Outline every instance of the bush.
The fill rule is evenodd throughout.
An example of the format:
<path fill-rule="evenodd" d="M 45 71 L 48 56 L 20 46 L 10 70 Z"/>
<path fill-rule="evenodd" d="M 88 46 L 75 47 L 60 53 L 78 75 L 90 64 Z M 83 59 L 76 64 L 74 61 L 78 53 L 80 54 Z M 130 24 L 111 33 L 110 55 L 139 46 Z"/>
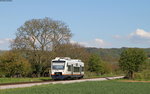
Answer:
<path fill-rule="evenodd" d="M 134 74 L 135 78 L 136 79 L 143 79 L 144 78 L 142 73 L 136 73 Z"/>
<path fill-rule="evenodd" d="M 88 66 L 88 71 L 97 73 L 98 74 L 104 74 L 105 73 L 104 70 L 104 66 L 103 62 L 99 56 L 95 54 L 92 54 L 89 59 Z"/>
<path fill-rule="evenodd" d="M 135 73 L 134 77 L 135 75 L 135 79 L 141 79 L 146 80 L 150 80 L 150 70 L 145 70 L 139 73 Z"/>
<path fill-rule="evenodd" d="M 85 72 L 84 78 L 92 78 L 97 76 L 97 73 L 93 72 L 87 72 L 89 71 Z"/>
<path fill-rule="evenodd" d="M 9 51 L 5 53 L 0 57 L 0 72 L 1 70 L 0 74 L 1 76 L 14 77 L 20 77 L 25 76 L 29 73 L 31 69 L 31 65 L 28 61 L 28 60 L 23 57 L 19 54 L 15 52 L 11 51 Z"/>

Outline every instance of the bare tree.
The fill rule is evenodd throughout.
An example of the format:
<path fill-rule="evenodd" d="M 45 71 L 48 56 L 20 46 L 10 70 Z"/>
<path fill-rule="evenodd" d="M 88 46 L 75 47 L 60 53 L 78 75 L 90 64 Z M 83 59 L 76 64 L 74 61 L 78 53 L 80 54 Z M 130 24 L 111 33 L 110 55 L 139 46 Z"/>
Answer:
<path fill-rule="evenodd" d="M 43 63 L 48 60 L 45 60 L 45 56 L 48 56 L 47 51 L 51 51 L 55 49 L 56 49 L 57 46 L 61 44 L 68 43 L 72 35 L 68 27 L 65 23 L 60 21 L 56 21 L 46 17 L 47 18 L 41 19 L 33 19 L 25 22 L 22 26 L 17 29 L 16 37 L 12 43 L 11 45 L 12 49 L 23 50 L 27 52 L 31 59 L 32 63 L 34 63 L 36 68 L 35 68 L 39 75 L 40 71 L 41 72 L 43 64 Z"/>
<path fill-rule="evenodd" d="M 63 44 L 59 45 L 55 51 L 55 55 L 59 57 L 70 57 L 74 59 L 81 59 L 85 64 L 85 69 L 88 69 L 87 66 L 88 68 L 87 63 L 89 61 L 90 53 L 87 52 L 85 48 L 85 47 L 82 46 L 78 44 L 73 44 L 69 43 L 67 44 Z"/>
<path fill-rule="evenodd" d="M 18 48 L 22 49 L 22 48 L 30 50 L 43 50 L 41 51 L 48 50 L 52 50 L 52 47 L 54 47 L 58 45 L 58 44 L 67 43 L 68 43 L 72 35 L 67 25 L 64 23 L 60 21 L 56 21 L 49 18 L 46 18 L 42 19 L 33 19 L 25 22 L 21 27 L 17 29 L 19 31 L 16 33 L 16 37 L 12 45 L 12 48 Z"/>

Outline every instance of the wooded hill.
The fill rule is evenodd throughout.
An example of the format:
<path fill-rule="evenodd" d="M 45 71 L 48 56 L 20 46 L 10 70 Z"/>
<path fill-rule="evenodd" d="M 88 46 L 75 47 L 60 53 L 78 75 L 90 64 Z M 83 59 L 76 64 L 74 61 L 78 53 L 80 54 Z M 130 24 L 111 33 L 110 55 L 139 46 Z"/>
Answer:
<path fill-rule="evenodd" d="M 93 53 L 98 55 L 105 61 L 115 63 L 113 62 L 118 62 L 119 58 L 120 58 L 120 54 L 121 54 L 123 50 L 128 49 L 124 47 L 122 48 L 86 48 L 86 49 L 89 53 Z M 144 50 L 147 54 L 148 57 L 150 57 L 150 48 L 143 48 L 141 49 L 145 49 Z"/>

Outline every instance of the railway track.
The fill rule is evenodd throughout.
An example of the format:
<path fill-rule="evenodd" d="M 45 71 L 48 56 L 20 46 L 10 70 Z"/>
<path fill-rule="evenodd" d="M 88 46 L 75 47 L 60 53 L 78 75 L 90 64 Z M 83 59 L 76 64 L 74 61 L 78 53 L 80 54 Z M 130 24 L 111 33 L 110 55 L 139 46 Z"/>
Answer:
<path fill-rule="evenodd" d="M 74 83 L 78 82 L 93 81 L 102 81 L 106 80 L 119 79 L 125 77 L 123 76 L 119 76 L 115 77 L 111 77 L 99 78 L 85 79 L 71 80 L 64 80 L 52 81 L 54 80 L 46 81 L 42 81 L 30 82 L 26 82 L 12 83 L 8 83 L 0 84 L 0 89 L 4 89 L 19 88 L 29 87 L 33 86 L 47 84 L 63 84 Z"/>

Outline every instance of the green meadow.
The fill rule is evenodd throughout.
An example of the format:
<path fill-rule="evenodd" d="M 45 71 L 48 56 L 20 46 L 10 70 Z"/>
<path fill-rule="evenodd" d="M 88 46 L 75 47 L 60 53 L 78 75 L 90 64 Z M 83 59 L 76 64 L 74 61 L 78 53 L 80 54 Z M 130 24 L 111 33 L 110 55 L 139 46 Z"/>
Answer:
<path fill-rule="evenodd" d="M 79 83 L 65 84 L 57 84 L 53 85 L 53 84 L 46 85 L 36 86 L 25 88 L 10 89 L 4 90 L 0 90 L 0 94 L 149 94 L 150 90 L 150 83 L 138 82 L 121 82 L 117 80 L 112 80 L 114 81 L 102 81 L 84 82 Z"/>

